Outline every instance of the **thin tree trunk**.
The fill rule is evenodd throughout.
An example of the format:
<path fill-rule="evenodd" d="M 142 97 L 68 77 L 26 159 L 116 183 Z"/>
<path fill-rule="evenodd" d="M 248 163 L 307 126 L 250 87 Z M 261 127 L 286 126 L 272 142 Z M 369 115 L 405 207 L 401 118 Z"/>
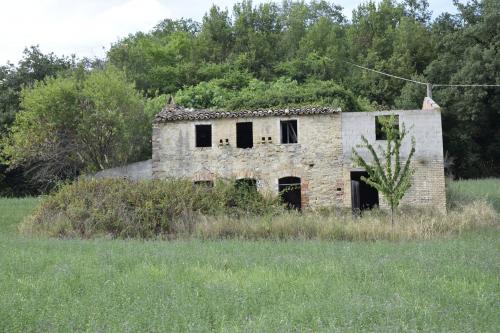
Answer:
<path fill-rule="evenodd" d="M 391 206 L 391 227 L 394 228 L 394 207 Z"/>

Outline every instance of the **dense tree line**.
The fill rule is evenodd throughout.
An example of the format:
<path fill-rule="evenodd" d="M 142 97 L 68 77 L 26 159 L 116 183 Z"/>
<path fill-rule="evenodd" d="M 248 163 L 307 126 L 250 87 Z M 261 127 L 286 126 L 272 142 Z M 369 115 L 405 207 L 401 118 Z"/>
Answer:
<path fill-rule="evenodd" d="M 17 187 L 16 192 L 33 191 L 23 180 L 26 174 L 50 183 L 85 172 L 147 157 L 149 151 L 148 124 L 170 94 L 175 94 L 177 103 L 192 107 L 239 109 L 289 105 L 319 104 L 336 106 L 348 111 L 400 108 L 419 108 L 425 94 L 425 86 L 394 79 L 354 67 L 352 63 L 420 81 L 444 84 L 500 84 L 500 2 L 493 0 L 471 0 L 465 3 L 454 0 L 458 14 L 443 13 L 432 20 L 427 0 L 384 0 L 379 3 L 367 2 L 358 6 L 349 19 L 343 16 L 341 7 L 329 2 L 316 0 L 309 2 L 285 0 L 281 3 L 267 3 L 256 6 L 249 1 L 238 2 L 232 9 L 210 8 L 200 23 L 187 19 L 161 21 L 152 31 L 131 34 L 112 45 L 105 60 L 80 60 L 43 54 L 35 47 L 28 49 L 17 66 L 9 64 L 0 68 L 0 129 L 3 163 L 0 167 L 0 191 L 5 193 L 12 184 L 26 184 L 27 188 Z M 436 102 L 442 106 L 445 150 L 450 173 L 457 177 L 500 176 L 499 87 L 436 87 L 433 91 Z M 60 169 L 48 167 L 47 158 L 55 158 L 49 152 L 65 155 L 69 164 Z M 71 154 L 62 153 L 69 143 L 73 146 Z M 110 77 L 114 90 L 105 85 Z M 54 170 L 67 170 L 62 173 L 48 172 Z"/>

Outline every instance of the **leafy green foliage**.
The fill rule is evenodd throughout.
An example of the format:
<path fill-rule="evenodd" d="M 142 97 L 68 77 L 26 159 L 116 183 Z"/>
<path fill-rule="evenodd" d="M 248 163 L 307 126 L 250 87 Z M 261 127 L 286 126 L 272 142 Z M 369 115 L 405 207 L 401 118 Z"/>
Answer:
<path fill-rule="evenodd" d="M 98 170 L 130 161 L 140 160 L 150 155 L 151 121 L 144 112 L 143 100 L 132 84 L 126 81 L 124 74 L 111 66 L 103 70 L 95 70 L 89 73 L 82 70 L 37 82 L 32 88 L 25 88 L 22 92 L 22 112 L 18 114 L 8 137 L 3 141 L 3 150 L 10 165 L 26 167 L 33 179 L 48 185 L 52 185 L 59 180 L 73 178 L 82 172 Z"/>
<path fill-rule="evenodd" d="M 288 0 L 280 3 L 267 3 L 255 5 L 250 1 L 243 1 L 228 9 L 211 6 L 200 23 L 189 19 L 165 19 L 149 32 L 137 32 L 117 41 L 110 49 L 105 60 L 74 59 L 41 53 L 37 47 L 28 48 L 17 66 L 10 64 L 0 67 L 0 136 L 5 136 L 20 108 L 22 86 L 32 87 L 35 82 L 79 66 L 100 72 L 109 63 L 124 72 L 128 80 L 133 81 L 137 90 L 148 99 L 145 103 L 149 117 L 158 109 L 163 95 L 177 94 L 177 102 L 192 107 L 239 109 L 295 105 L 324 105 L 339 107 L 346 111 L 399 108 L 420 108 L 425 92 L 424 87 L 380 75 L 354 67 L 345 61 L 401 76 L 434 83 L 499 83 L 499 2 L 495 0 L 456 1 L 457 14 L 444 13 L 432 20 L 427 0 L 398 0 L 368 1 L 356 7 L 350 20 L 343 16 L 341 7 L 323 0 L 301 1 Z M 434 99 L 442 108 L 444 150 L 454 161 L 451 172 L 456 177 L 500 176 L 500 150 L 498 112 L 500 105 L 498 88 L 434 87 Z M 38 191 L 23 180 L 26 171 L 21 166 L 8 169 L 5 161 L 0 167 L 0 194 L 34 193 Z M 4 160 L 10 158 L 0 152 Z"/>
<path fill-rule="evenodd" d="M 16 115 L 20 110 L 20 95 L 23 87 L 31 87 L 38 81 L 66 70 L 75 66 L 75 58 L 58 57 L 51 53 L 43 55 L 38 46 L 33 46 L 24 50 L 23 55 L 17 66 L 9 63 L 0 67 L 0 141 L 5 137 L 14 120 Z M 0 162 L 0 196 L 5 196 L 24 195 L 37 193 L 38 189 L 27 180 L 24 175 L 25 170 L 21 167 L 11 168 L 4 162 Z M 0 161 L 2 161 L 2 152 L 0 149 Z"/>
<path fill-rule="evenodd" d="M 227 88 L 228 79 L 217 79 L 178 91 L 176 95 L 176 102 L 187 107 L 202 108 L 215 108 L 236 110 L 241 109 L 251 109 L 284 106 L 319 105 L 326 106 L 339 107 L 345 111 L 356 111 L 367 110 L 371 108 L 368 102 L 355 96 L 351 93 L 332 81 L 319 81 L 313 80 L 300 84 L 296 81 L 284 77 L 269 83 L 253 79 L 248 81 L 247 85 L 238 90 Z"/>
<path fill-rule="evenodd" d="M 25 226 L 33 232 L 45 232 L 54 236 L 91 237 L 98 235 L 109 235 L 120 238 L 139 237 L 146 238 L 169 235 L 173 237 L 178 233 L 190 233 L 196 220 L 201 219 L 200 214 L 211 215 L 225 214 L 233 217 L 248 214 L 261 214 L 282 211 L 278 198 L 269 197 L 248 189 L 235 186 L 233 182 L 218 181 L 213 188 L 194 185 L 191 181 L 177 180 L 160 180 L 135 182 L 122 179 L 86 180 L 82 179 L 70 184 L 63 185 L 58 191 L 44 199 L 32 218 Z"/>
<path fill-rule="evenodd" d="M 364 182 L 378 190 L 384 197 L 387 201 L 391 209 L 391 220 L 393 224 L 394 210 L 398 207 L 401 200 L 412 185 L 412 178 L 414 170 L 411 166 L 411 160 L 415 152 L 415 141 L 413 137 L 411 148 L 405 163 L 401 166 L 401 161 L 400 150 L 402 142 L 408 133 L 403 122 L 401 129 L 397 125 L 396 116 L 392 115 L 382 121 L 383 129 L 385 133 L 386 146 L 385 150 L 381 148 L 381 152 L 383 156 L 379 157 L 373 145 L 369 143 L 366 137 L 362 136 L 362 143 L 361 148 L 367 149 L 371 156 L 373 162 L 367 162 L 353 147 L 353 161 L 368 172 L 369 178 L 362 176 L 361 178 Z"/>

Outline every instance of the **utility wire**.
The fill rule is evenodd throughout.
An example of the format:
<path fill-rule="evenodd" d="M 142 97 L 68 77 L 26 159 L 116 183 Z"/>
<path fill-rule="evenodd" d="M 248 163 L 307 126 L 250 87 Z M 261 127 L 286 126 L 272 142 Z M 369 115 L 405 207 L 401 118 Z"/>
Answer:
<path fill-rule="evenodd" d="M 434 87 L 475 87 L 500 87 L 500 84 L 430 84 Z"/>
<path fill-rule="evenodd" d="M 344 61 L 347 63 L 353 66 L 366 70 L 390 77 L 418 84 L 434 87 L 500 87 L 500 84 L 434 84 L 426 82 L 423 82 L 402 77 L 401 77 L 380 71 L 376 70 L 366 67 L 358 65 L 348 61 Z"/>
<path fill-rule="evenodd" d="M 424 85 L 426 85 L 429 83 L 426 83 L 410 79 L 401 77 L 386 73 L 376 70 L 362 66 L 346 61 L 345 62 L 350 64 L 356 67 L 370 71 L 383 75 L 394 78 L 411 82 Z"/>

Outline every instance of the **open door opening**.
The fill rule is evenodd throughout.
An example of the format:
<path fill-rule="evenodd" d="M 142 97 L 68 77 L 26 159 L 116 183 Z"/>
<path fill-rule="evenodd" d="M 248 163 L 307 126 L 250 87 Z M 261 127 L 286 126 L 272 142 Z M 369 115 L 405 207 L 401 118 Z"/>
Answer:
<path fill-rule="evenodd" d="M 282 202 L 286 204 L 288 208 L 293 209 L 301 210 L 301 179 L 298 177 L 284 177 L 279 179 L 279 191 Z"/>
<path fill-rule="evenodd" d="M 368 177 L 368 173 L 364 171 L 352 171 L 351 174 L 351 197 L 352 207 L 353 213 L 358 214 L 363 210 L 371 209 L 379 205 L 378 191 L 374 188 L 367 184 L 361 180 L 361 176 Z"/>

